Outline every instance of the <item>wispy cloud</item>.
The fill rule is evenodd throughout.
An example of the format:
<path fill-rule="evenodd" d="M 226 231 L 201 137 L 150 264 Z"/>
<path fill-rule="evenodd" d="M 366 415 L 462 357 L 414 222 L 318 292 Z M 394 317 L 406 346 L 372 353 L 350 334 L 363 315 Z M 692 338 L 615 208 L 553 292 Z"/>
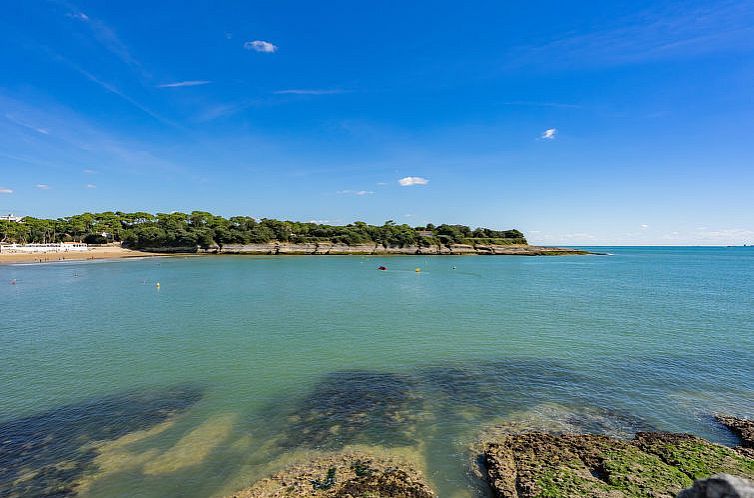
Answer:
<path fill-rule="evenodd" d="M 546 130 L 541 134 L 541 138 L 547 140 L 553 140 L 556 136 L 558 130 L 554 128 L 551 128 Z"/>
<path fill-rule="evenodd" d="M 0 194 L 11 194 L 15 191 L 13 189 L 2 187 L 0 187 Z"/>
<path fill-rule="evenodd" d="M 258 52 L 267 53 L 273 53 L 277 51 L 278 47 L 270 42 L 259 40 L 255 40 L 253 41 L 248 41 L 244 43 L 243 47 L 248 50 L 253 50 Z"/>
<path fill-rule="evenodd" d="M 89 16 L 82 12 L 74 12 L 66 14 L 68 18 L 76 19 L 85 22 L 89 21 Z"/>
<path fill-rule="evenodd" d="M 641 224 L 640 227 L 640 228 L 644 230 L 650 227 L 648 226 L 650 225 L 645 224 Z"/>
<path fill-rule="evenodd" d="M 209 84 L 213 81 L 205 80 L 190 80 L 188 81 L 183 81 L 163 84 L 156 86 L 159 88 L 173 88 L 186 87 L 199 86 Z"/>
<path fill-rule="evenodd" d="M 430 182 L 428 179 L 421 177 L 410 176 L 399 179 L 398 182 L 401 186 L 407 186 L 426 185 Z"/>
<path fill-rule="evenodd" d="M 362 196 L 374 194 L 374 192 L 373 191 L 361 190 L 355 191 L 357 190 L 341 190 L 336 193 L 343 195 L 351 195 Z"/>
<path fill-rule="evenodd" d="M 82 172 L 85 174 L 95 174 L 98 172 L 92 169 L 84 169 Z"/>
<path fill-rule="evenodd" d="M 754 4 L 732 0 L 712 3 L 702 2 L 686 2 L 665 7 L 653 7 L 631 16 L 613 21 L 612 26 L 601 30 L 579 35 L 568 35 L 538 46 L 523 47 L 509 58 L 520 64 L 547 64 L 549 68 L 559 64 L 565 67 L 626 64 L 661 59 L 695 56 L 715 52 L 748 50 L 754 47 Z"/>
<path fill-rule="evenodd" d="M 26 128 L 31 129 L 41 134 L 49 135 L 49 129 L 39 127 L 28 123 L 18 118 L 13 115 L 8 113 L 9 114 L 5 114 L 6 119 L 7 119 L 15 124 Z"/>
<path fill-rule="evenodd" d="M 200 122 L 212 121 L 212 120 L 232 115 L 242 111 L 262 104 L 262 101 L 255 99 L 250 99 L 234 103 L 222 104 L 214 105 L 200 112 L 195 119 Z"/>
<path fill-rule="evenodd" d="M 80 21 L 88 27 L 97 42 L 104 48 L 113 54 L 123 62 L 128 65 L 137 70 L 142 77 L 149 77 L 149 76 L 139 61 L 134 58 L 125 44 L 120 39 L 114 30 L 101 20 L 92 17 L 70 5 L 68 6 L 73 11 L 67 14 L 68 17 Z"/>
<path fill-rule="evenodd" d="M 115 86 L 100 79 L 91 73 L 79 67 L 66 59 L 61 57 L 61 60 L 67 63 L 81 74 L 107 91 L 119 97 L 153 118 L 163 123 L 171 126 L 175 128 L 180 128 L 179 125 L 161 116 L 124 93 Z"/>
<path fill-rule="evenodd" d="M 48 190 L 52 188 L 47 184 L 36 184 L 35 187 L 36 188 L 40 190 Z"/>
<path fill-rule="evenodd" d="M 750 244 L 754 243 L 754 230 L 747 228 L 721 228 L 697 227 L 695 231 L 684 232 L 674 231 L 667 234 L 662 237 L 664 241 L 672 244 L 685 245 L 733 245 Z"/>
<path fill-rule="evenodd" d="M 287 90 L 279 90 L 272 93 L 280 95 L 330 95 L 346 93 L 346 90 L 336 89 L 289 89 Z"/>
<path fill-rule="evenodd" d="M 86 183 L 85 188 L 90 189 L 95 189 L 98 187 L 94 184 L 87 184 Z"/>

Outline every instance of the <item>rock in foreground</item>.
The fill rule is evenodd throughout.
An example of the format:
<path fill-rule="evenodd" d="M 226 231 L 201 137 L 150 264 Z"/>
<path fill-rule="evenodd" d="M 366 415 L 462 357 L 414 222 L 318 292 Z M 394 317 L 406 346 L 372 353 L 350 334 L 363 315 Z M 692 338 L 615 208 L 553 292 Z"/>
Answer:
<path fill-rule="evenodd" d="M 343 452 L 321 456 L 304 464 L 295 465 L 277 474 L 258 482 L 251 487 L 233 495 L 233 498 L 269 498 L 302 497 L 355 498 L 359 497 L 380 498 L 434 498 L 435 495 L 422 476 L 402 462 L 388 458 L 377 459 L 371 456 L 357 452 Z"/>
<path fill-rule="evenodd" d="M 732 449 L 690 435 L 660 433 L 640 433 L 632 440 L 621 440 L 603 436 L 591 435 L 530 433 L 503 436 L 488 445 L 484 453 L 488 481 L 495 496 L 507 498 L 554 497 L 662 497 L 673 498 L 683 489 L 692 486 L 694 480 L 722 472 L 748 478 L 754 477 L 754 459 L 743 456 Z"/>
<path fill-rule="evenodd" d="M 681 492 L 677 498 L 754 498 L 754 482 L 726 474 L 720 474 L 709 478 L 696 481 L 692 487 Z"/>

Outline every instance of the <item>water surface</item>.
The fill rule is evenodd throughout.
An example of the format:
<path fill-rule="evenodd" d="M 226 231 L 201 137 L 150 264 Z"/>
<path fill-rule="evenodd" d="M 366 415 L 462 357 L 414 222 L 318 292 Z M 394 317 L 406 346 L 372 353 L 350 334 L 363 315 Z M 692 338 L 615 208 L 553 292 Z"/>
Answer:
<path fill-rule="evenodd" d="M 441 497 L 482 495 L 468 472 L 469 448 L 485 427 L 510 420 L 568 417 L 587 409 L 586 428 L 595 431 L 654 429 L 691 432 L 730 444 L 732 438 L 708 418 L 713 411 L 754 417 L 754 248 L 599 248 L 612 256 L 568 257 L 399 256 L 267 257 L 237 256 L 174 258 L 0 266 L 0 339 L 0 435 L 6 451 L 0 451 L 0 490 L 15 489 L 18 496 L 81 495 L 103 497 L 221 496 L 277 468 L 294 455 L 355 445 L 409 453 L 421 460 Z M 17 449 L 26 443 L 22 459 Z"/>

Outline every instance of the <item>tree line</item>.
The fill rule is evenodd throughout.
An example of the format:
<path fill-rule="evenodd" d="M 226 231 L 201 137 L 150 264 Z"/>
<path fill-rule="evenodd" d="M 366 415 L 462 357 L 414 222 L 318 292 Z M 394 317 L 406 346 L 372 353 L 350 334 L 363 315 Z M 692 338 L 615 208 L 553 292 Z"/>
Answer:
<path fill-rule="evenodd" d="M 372 225 L 359 221 L 342 226 L 304 222 L 284 221 L 264 218 L 259 220 L 245 216 L 235 216 L 227 219 L 204 211 L 195 211 L 189 214 L 181 212 L 152 214 L 143 212 L 129 213 L 120 212 L 86 213 L 58 219 L 42 219 L 27 217 L 20 222 L 0 220 L 0 243 L 53 243 L 71 241 L 98 244 L 121 242 L 123 246 L 138 249 L 169 247 L 198 247 L 206 248 L 231 244 L 243 244 L 276 242 L 301 243 L 331 242 L 349 245 L 376 244 L 387 246 L 424 246 L 458 244 L 527 244 L 524 235 L 518 230 L 494 230 L 486 228 L 472 228 L 462 225 L 439 225 L 413 226 L 387 221 L 381 226 Z"/>

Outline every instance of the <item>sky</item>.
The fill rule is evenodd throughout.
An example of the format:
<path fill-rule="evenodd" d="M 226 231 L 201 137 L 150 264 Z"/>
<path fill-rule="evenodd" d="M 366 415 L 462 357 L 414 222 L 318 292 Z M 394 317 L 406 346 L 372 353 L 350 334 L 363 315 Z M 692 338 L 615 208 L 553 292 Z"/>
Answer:
<path fill-rule="evenodd" d="M 6 1 L 0 21 L 0 212 L 49 218 L 106 210 L 162 212 L 204 210 L 226 216 L 239 215 L 344 224 L 357 220 L 380 224 L 387 220 L 418 226 L 431 222 L 523 230 L 532 243 L 571 245 L 724 245 L 754 242 L 754 3 L 745 1 L 391 1 L 127 1 Z"/>

